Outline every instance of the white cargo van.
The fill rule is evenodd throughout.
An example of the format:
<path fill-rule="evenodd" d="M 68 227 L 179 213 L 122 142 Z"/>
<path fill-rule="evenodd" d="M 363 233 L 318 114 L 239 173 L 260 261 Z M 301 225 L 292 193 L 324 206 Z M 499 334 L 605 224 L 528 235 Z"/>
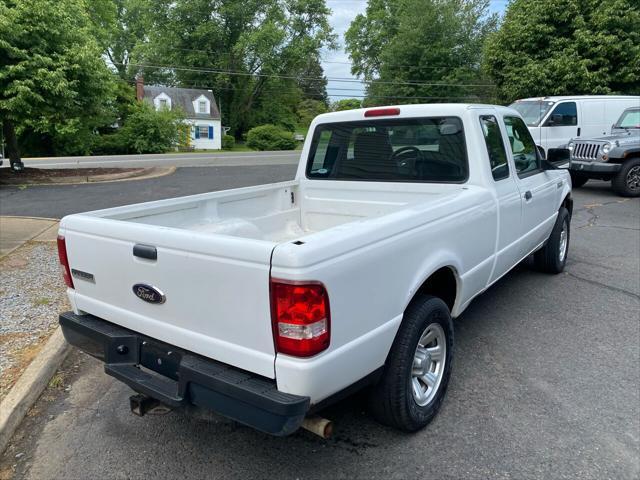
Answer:
<path fill-rule="evenodd" d="M 640 106 L 640 96 L 593 95 L 595 96 L 558 96 L 540 97 L 517 100 L 509 106 L 518 111 L 524 119 L 536 143 L 547 152 L 551 148 L 556 148 L 562 145 L 566 145 L 571 139 L 600 137 L 609 133 L 613 125 L 626 108 Z"/>

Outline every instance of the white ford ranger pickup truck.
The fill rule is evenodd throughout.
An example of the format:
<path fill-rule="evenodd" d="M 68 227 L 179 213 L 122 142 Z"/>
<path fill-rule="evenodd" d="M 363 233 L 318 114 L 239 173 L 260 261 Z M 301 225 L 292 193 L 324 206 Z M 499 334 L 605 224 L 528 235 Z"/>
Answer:
<path fill-rule="evenodd" d="M 572 207 L 570 174 L 549 164 L 538 150 L 524 122 L 514 109 L 488 105 L 436 104 L 362 109 L 319 115 L 310 126 L 295 180 L 171 199 L 66 216 L 61 222 L 57 243 L 72 311 L 59 316 L 66 341 L 104 362 L 106 373 L 129 385 L 140 397 L 173 407 L 200 406 L 270 434 L 287 435 L 297 430 L 309 415 L 360 387 L 370 389 L 370 411 L 377 420 L 405 431 L 414 431 L 428 424 L 442 403 L 451 373 L 453 353 L 453 322 L 472 300 L 532 253 L 537 267 L 549 273 L 562 272 L 567 258 Z M 143 404 L 131 405 L 136 414 Z"/>

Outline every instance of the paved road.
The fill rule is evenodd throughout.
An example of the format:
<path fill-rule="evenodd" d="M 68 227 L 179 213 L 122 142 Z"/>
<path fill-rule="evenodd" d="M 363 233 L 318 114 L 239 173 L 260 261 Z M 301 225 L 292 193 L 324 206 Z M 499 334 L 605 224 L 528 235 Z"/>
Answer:
<path fill-rule="evenodd" d="M 295 176 L 296 165 L 262 165 L 264 166 L 222 167 L 201 167 L 179 168 L 173 175 L 145 180 L 96 184 L 33 186 L 23 189 L 16 187 L 0 187 L 0 215 L 18 215 L 60 218 L 68 214 L 128 204 L 200 193 L 217 190 L 288 180 Z"/>
<path fill-rule="evenodd" d="M 603 182 L 593 182 L 575 193 L 575 211 L 568 266 L 563 275 L 547 276 L 521 266 L 476 300 L 456 323 L 456 357 L 451 385 L 442 412 L 428 428 L 411 436 L 378 425 L 363 411 L 360 397 L 353 397 L 323 412 L 336 423 L 336 436 L 327 442 L 302 431 L 288 438 L 273 438 L 219 418 L 197 419 L 181 413 L 137 418 L 128 412 L 129 389 L 104 374 L 100 363 L 77 353 L 66 365 L 68 391 L 49 391 L 36 407 L 0 463 L 0 471 L 16 470 L 15 479 L 75 478 L 92 479 L 149 478 L 443 478 L 520 478 L 637 479 L 640 474 L 640 369 L 640 253 L 640 199 L 622 200 L 611 193 Z"/>
<path fill-rule="evenodd" d="M 200 153 L 194 152 L 184 153 L 133 155 L 86 156 L 70 157 L 26 158 L 22 160 L 27 167 L 49 168 L 102 167 L 123 167 L 178 166 L 197 166 L 214 165 L 219 166 L 252 165 L 297 164 L 300 156 L 300 151 L 238 152 L 224 152 L 218 153 Z M 8 160 L 4 162 L 4 168 L 9 166 Z"/>

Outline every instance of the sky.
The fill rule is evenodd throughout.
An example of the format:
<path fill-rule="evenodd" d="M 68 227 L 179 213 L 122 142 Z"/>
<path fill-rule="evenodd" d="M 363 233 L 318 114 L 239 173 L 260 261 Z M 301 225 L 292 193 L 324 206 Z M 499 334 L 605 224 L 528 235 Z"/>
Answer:
<path fill-rule="evenodd" d="M 344 34 L 353 19 L 360 13 L 364 13 L 366 8 L 367 0 L 325 0 L 332 12 L 330 23 L 338 37 L 339 50 L 324 53 L 322 64 L 326 78 L 353 79 L 357 78 L 351 74 L 349 58 L 344 49 Z M 364 95 L 364 89 L 362 83 L 352 82 L 343 82 L 330 79 L 327 86 L 329 97 L 333 101 L 352 96 L 356 97 Z M 502 14 L 509 0 L 490 0 L 490 11 Z"/>

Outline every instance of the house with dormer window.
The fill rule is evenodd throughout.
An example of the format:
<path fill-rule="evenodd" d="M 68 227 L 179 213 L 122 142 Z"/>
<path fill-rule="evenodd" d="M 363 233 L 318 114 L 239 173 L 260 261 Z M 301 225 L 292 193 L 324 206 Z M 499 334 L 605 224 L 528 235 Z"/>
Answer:
<path fill-rule="evenodd" d="M 139 101 L 145 101 L 150 103 L 158 110 L 179 108 L 185 113 L 185 121 L 189 126 L 189 147 L 196 149 L 221 149 L 222 132 L 220 112 L 213 94 L 211 90 L 181 88 L 150 85 L 144 85 L 143 78 L 139 76 L 136 80 L 136 96 Z"/>

